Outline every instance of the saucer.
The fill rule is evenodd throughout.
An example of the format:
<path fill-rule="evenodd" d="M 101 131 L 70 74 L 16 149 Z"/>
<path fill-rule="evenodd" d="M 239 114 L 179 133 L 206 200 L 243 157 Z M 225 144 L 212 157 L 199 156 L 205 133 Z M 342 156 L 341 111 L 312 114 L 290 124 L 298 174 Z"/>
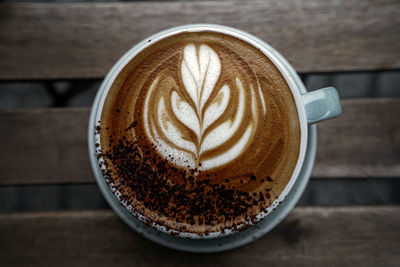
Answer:
<path fill-rule="evenodd" d="M 114 65 L 105 78 L 96 96 L 90 117 L 88 133 L 88 144 L 90 159 L 97 183 L 103 195 L 112 208 L 119 216 L 126 223 L 138 233 L 151 240 L 161 245 L 183 251 L 203 253 L 224 251 L 242 246 L 255 240 L 266 234 L 288 215 L 298 201 L 306 186 L 310 177 L 315 158 L 316 150 L 316 125 L 308 126 L 308 141 L 303 165 L 299 174 L 291 189 L 284 200 L 271 212 L 262 220 L 246 230 L 226 236 L 222 237 L 207 239 L 189 239 L 164 233 L 154 229 L 138 220 L 124 207 L 123 207 L 107 185 L 98 165 L 94 136 L 94 132 L 99 105 L 103 101 L 107 93 L 106 88 L 109 88 L 122 67 L 139 48 L 149 44 L 145 39 L 143 42 L 133 47 Z M 295 84 L 302 95 L 307 92 L 301 80 L 295 71 L 287 61 L 276 51 L 271 47 L 259 39 L 246 33 L 230 28 L 230 31 L 238 32 L 247 38 L 248 42 L 252 43 L 256 42 L 267 51 L 266 55 L 274 55 L 274 58 L 279 61 L 279 66 L 287 71 L 287 80 Z M 164 34 L 172 32 L 179 28 L 174 28 L 154 36 L 153 39 L 158 38 Z M 212 25 L 196 25 L 200 27 L 223 27 Z"/>

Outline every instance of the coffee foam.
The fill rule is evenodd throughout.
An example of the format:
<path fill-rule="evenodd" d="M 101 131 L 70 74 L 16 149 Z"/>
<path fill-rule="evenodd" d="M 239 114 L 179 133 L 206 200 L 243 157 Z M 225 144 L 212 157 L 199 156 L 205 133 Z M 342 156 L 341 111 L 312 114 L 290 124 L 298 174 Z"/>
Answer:
<path fill-rule="evenodd" d="M 257 104 L 253 87 L 248 88 L 251 92 L 251 99 L 245 102 L 245 90 L 239 78 L 233 77 L 236 83 L 236 88 L 230 88 L 226 83 L 217 89 L 216 85 L 221 73 L 221 62 L 215 51 L 208 46 L 202 44 L 198 48 L 193 44 L 189 44 L 183 48 L 183 57 L 180 70 L 182 85 L 170 86 L 170 82 L 163 85 L 158 76 L 152 83 L 147 93 L 144 106 L 143 121 L 148 138 L 155 144 L 158 151 L 163 157 L 169 159 L 178 166 L 201 170 L 205 170 L 217 167 L 232 161 L 240 155 L 251 140 L 257 126 L 258 116 Z M 217 153 L 206 159 L 202 159 L 202 154 L 214 149 L 219 149 L 221 153 Z M 247 124 L 243 123 L 246 109 L 251 109 L 251 121 Z M 231 106 L 231 116 L 225 116 L 224 120 L 216 121 L 227 111 L 228 105 Z M 238 133 L 243 133 L 241 138 L 234 142 L 229 142 Z M 193 138 L 184 134 L 185 130 L 189 131 Z M 156 97 L 157 91 L 162 91 L 161 97 Z M 260 94 L 261 100 L 264 104 L 263 94 Z M 236 98 L 238 103 L 233 103 Z M 224 145 L 227 141 L 229 146 Z"/>
<path fill-rule="evenodd" d="M 101 149 L 107 165 L 105 175 L 126 204 L 131 206 L 133 213 L 140 214 L 152 222 L 182 232 L 199 233 L 219 231 L 245 223 L 264 210 L 278 197 L 288 182 L 296 165 L 300 144 L 300 131 L 296 107 L 289 88 L 284 79 L 272 62 L 258 50 L 244 42 L 228 35 L 210 32 L 182 33 L 153 44 L 138 54 L 121 72 L 113 84 L 106 98 L 101 118 Z"/>

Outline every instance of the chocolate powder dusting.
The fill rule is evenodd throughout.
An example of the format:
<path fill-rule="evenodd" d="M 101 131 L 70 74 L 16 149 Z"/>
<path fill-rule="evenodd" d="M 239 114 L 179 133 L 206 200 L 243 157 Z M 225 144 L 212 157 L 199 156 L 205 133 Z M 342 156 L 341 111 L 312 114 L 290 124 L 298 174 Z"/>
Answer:
<path fill-rule="evenodd" d="M 196 177 L 196 170 L 187 170 L 176 168 L 167 160 L 155 154 L 154 147 L 140 147 L 137 141 L 133 141 L 125 136 L 119 139 L 114 134 L 110 136 L 110 149 L 100 154 L 105 160 L 105 164 L 113 168 L 103 168 L 103 175 L 110 187 L 121 193 L 120 200 L 126 206 L 133 206 L 134 212 L 145 216 L 154 215 L 147 223 L 151 225 L 153 220 L 156 224 L 172 227 L 168 224 L 156 218 L 163 218 L 169 222 L 174 222 L 178 225 L 177 230 L 195 232 L 195 226 L 206 225 L 207 232 L 229 228 L 238 229 L 237 225 L 253 220 L 256 214 L 249 212 L 266 199 L 262 193 L 250 193 L 222 184 L 213 182 L 210 178 L 210 174 L 206 173 Z M 212 225 L 220 225 L 217 229 L 213 229 Z M 255 176 L 251 176 L 250 180 L 255 180 Z M 238 221 L 238 217 L 243 219 Z"/>
<path fill-rule="evenodd" d="M 134 122 L 130 124 L 130 125 L 127 129 L 127 130 L 135 128 L 137 125 L 137 121 L 134 121 Z"/>

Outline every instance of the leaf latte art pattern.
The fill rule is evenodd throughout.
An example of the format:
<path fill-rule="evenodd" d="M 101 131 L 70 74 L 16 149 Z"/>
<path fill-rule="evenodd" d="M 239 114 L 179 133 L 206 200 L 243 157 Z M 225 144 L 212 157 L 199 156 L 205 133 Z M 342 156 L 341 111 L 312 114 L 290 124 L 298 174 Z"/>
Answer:
<path fill-rule="evenodd" d="M 230 80 L 221 81 L 221 72 L 225 70 L 217 53 L 207 45 L 188 44 L 184 48 L 177 77 L 172 77 L 160 75 L 154 79 L 150 86 L 145 98 L 143 122 L 146 134 L 161 155 L 178 166 L 202 170 L 211 169 L 225 164 L 239 157 L 250 143 L 257 127 L 258 117 L 258 102 L 264 104 L 264 100 L 257 101 L 256 96 L 257 92 L 253 85 L 244 83 L 240 78 L 230 74 Z"/>

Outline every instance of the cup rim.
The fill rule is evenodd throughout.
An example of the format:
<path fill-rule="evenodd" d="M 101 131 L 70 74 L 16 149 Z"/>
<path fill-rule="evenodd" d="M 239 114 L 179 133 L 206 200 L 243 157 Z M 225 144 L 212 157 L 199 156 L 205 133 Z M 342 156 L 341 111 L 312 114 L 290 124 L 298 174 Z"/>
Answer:
<path fill-rule="evenodd" d="M 117 198 L 118 202 L 126 208 L 134 216 L 141 221 L 154 228 L 164 233 L 176 235 L 180 237 L 195 239 L 211 239 L 230 235 L 238 231 L 248 225 L 254 225 L 273 211 L 285 198 L 292 188 L 299 175 L 304 162 L 307 147 L 308 127 L 305 108 L 301 96 L 301 89 L 294 79 L 298 75 L 293 68 L 283 56 L 267 43 L 252 34 L 228 26 L 212 24 L 190 24 L 170 28 L 152 35 L 138 43 L 131 48 L 114 64 L 105 77 L 97 93 L 91 110 L 88 133 L 88 142 L 89 156 L 93 172 L 97 182 L 103 194 L 107 201 L 113 209 L 120 217 L 124 218 L 124 214 L 120 212 L 112 198 Z M 226 34 L 235 37 L 248 43 L 258 49 L 274 63 L 286 81 L 290 89 L 296 105 L 300 128 L 300 146 L 298 159 L 295 168 L 289 181 L 280 195 L 266 210 L 258 214 L 253 222 L 247 222 L 239 226 L 236 231 L 229 229 L 224 231 L 207 233 L 207 235 L 176 231 L 155 223 L 149 224 L 148 220 L 142 215 L 129 208 L 119 200 L 117 193 L 112 190 L 108 184 L 104 188 L 105 179 L 99 166 L 100 159 L 96 158 L 101 147 L 95 147 L 95 143 L 99 143 L 99 135 L 95 133 L 95 128 L 100 120 L 101 115 L 105 100 L 112 85 L 120 72 L 136 55 L 149 46 L 165 38 L 184 32 L 201 32 L 203 31 L 211 31 Z"/>

